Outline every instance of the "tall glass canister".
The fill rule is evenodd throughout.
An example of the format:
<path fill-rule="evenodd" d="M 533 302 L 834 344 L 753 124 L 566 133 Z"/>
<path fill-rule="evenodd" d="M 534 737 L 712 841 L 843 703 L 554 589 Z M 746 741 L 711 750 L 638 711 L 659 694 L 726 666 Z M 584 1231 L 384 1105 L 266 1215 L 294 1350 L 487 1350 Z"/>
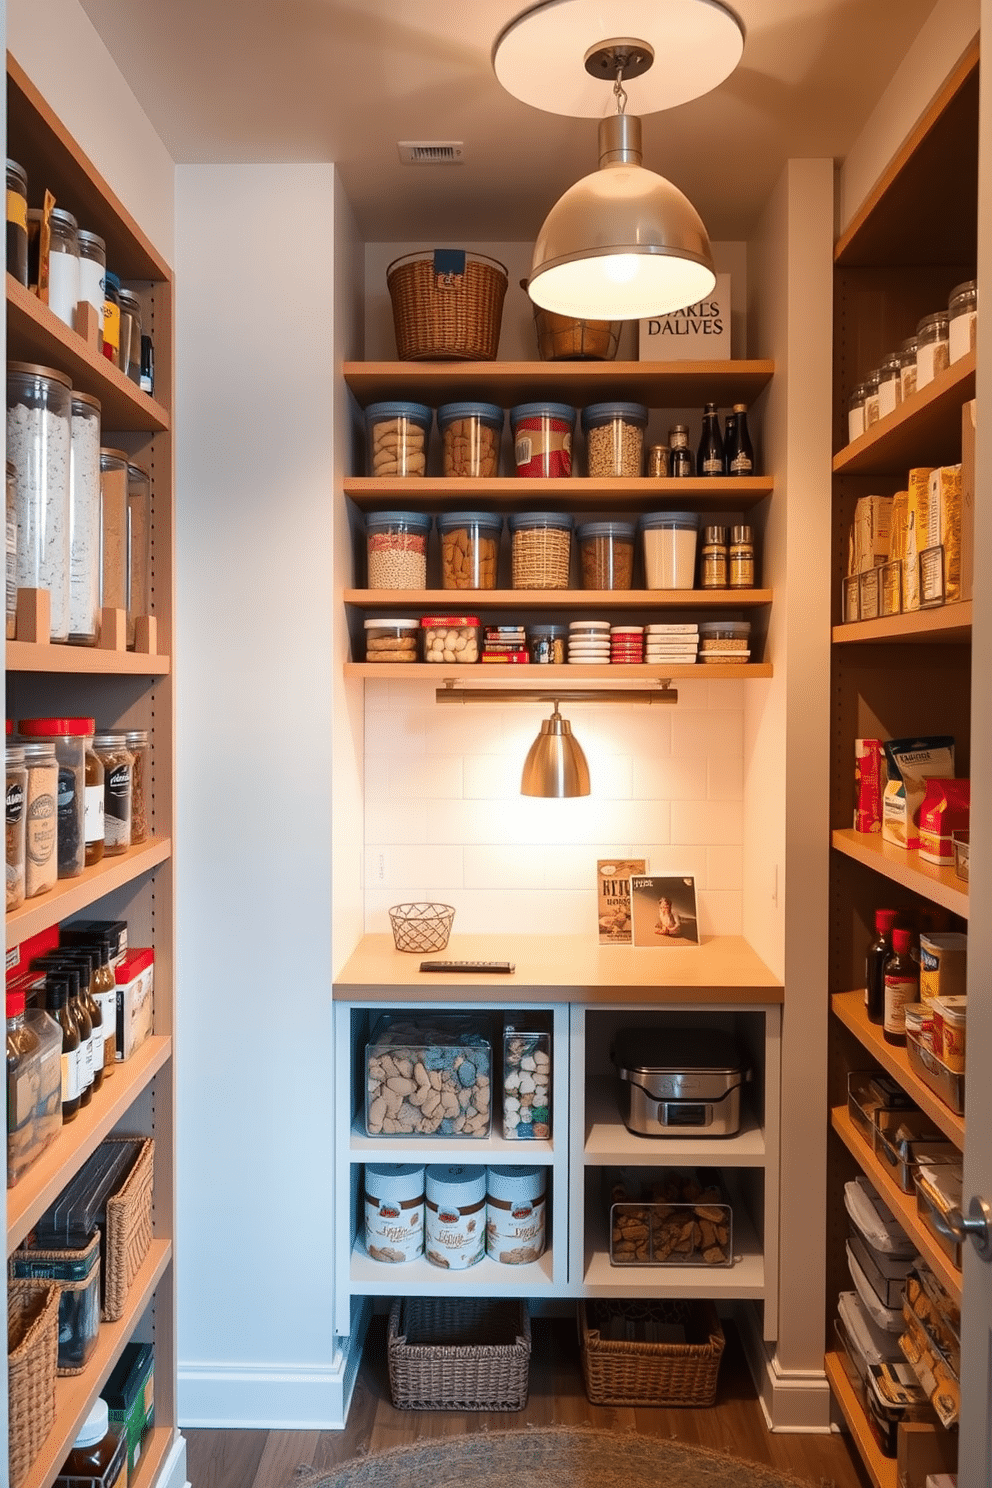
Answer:
<path fill-rule="evenodd" d="M 103 447 L 100 452 L 100 473 L 102 516 L 101 555 L 101 607 L 127 611 L 127 476 L 128 456 L 123 451 Z"/>
<path fill-rule="evenodd" d="M 106 247 L 104 239 L 95 233 L 80 228 L 78 234 L 79 260 L 79 303 L 87 302 L 93 307 L 97 320 L 97 348 L 102 354 L 103 346 L 103 321 L 106 292 L 105 282 L 106 264 Z"/>
<path fill-rule="evenodd" d="M 52 368 L 11 361 L 7 373 L 7 456 L 15 466 L 18 539 L 17 587 L 48 590 L 51 600 L 50 640 L 66 641 L 69 633 L 69 574 L 70 568 L 69 515 L 71 414 L 71 382 L 65 374 Z"/>
<path fill-rule="evenodd" d="M 50 216 L 48 307 L 67 325 L 74 328 L 76 306 L 79 296 L 79 267 L 78 226 L 75 216 L 63 209 L 53 206 Z"/>
<path fill-rule="evenodd" d="M 71 401 L 70 486 L 70 594 L 69 641 L 78 644 L 95 645 L 99 634 L 100 602 L 101 498 L 100 440 L 101 436 L 101 407 L 97 398 L 74 391 Z"/>
<path fill-rule="evenodd" d="M 135 641 L 135 624 L 137 617 L 151 614 L 150 571 L 151 556 L 150 481 L 149 471 L 130 461 L 127 468 L 127 526 L 128 548 L 127 593 L 127 645 L 133 649 Z"/>

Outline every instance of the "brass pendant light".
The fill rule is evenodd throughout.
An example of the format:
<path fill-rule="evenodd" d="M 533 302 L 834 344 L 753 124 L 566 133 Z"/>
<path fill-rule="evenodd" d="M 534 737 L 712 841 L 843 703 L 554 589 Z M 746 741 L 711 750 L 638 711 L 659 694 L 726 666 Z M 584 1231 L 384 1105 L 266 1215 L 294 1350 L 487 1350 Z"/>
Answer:
<path fill-rule="evenodd" d="M 556 700 L 551 718 L 542 722 L 540 733 L 531 746 L 524 763 L 521 780 L 521 794 L 534 797 L 559 798 L 586 796 L 590 794 L 590 780 L 587 762 L 584 753 L 572 734 L 570 722 L 561 716 Z"/>

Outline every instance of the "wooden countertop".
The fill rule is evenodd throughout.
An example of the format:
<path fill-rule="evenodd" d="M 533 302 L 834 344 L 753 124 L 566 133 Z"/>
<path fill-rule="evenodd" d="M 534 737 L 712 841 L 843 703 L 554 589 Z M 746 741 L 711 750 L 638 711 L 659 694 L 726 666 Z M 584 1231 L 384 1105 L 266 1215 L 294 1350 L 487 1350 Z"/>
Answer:
<path fill-rule="evenodd" d="M 364 937 L 333 982 L 333 996 L 336 1001 L 391 1002 L 400 997 L 407 1001 L 540 1002 L 615 1003 L 635 1005 L 674 1003 L 716 1004 L 729 1003 L 772 1004 L 784 1001 L 784 987 L 742 937 L 708 937 L 698 947 L 638 948 L 599 945 L 589 936 L 452 935 L 446 950 L 425 956 L 397 952 L 389 933 Z M 452 973 L 420 973 L 421 959 L 508 960 L 515 964 L 515 974 Z"/>

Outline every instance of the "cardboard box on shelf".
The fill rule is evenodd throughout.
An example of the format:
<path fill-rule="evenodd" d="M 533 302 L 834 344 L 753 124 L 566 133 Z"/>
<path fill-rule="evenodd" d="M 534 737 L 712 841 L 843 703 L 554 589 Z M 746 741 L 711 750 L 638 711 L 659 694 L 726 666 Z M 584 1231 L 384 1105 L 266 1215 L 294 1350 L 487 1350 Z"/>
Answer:
<path fill-rule="evenodd" d="M 117 1057 L 120 1062 L 132 1056 L 153 1030 L 154 952 L 153 948 L 133 948 L 126 951 L 115 971 L 117 987 Z"/>
<path fill-rule="evenodd" d="M 940 1426 L 922 1422 L 904 1422 L 899 1425 L 897 1433 L 897 1481 L 901 1488 L 926 1488 L 936 1481 L 944 1487 L 948 1482 L 946 1474 L 956 1469 L 957 1435 Z"/>
<path fill-rule="evenodd" d="M 976 425 L 976 400 L 964 404 L 962 411 L 961 507 L 960 550 L 960 599 L 964 601 L 973 599 L 975 558 L 974 551 L 975 457 Z"/>
<path fill-rule="evenodd" d="M 933 467 L 918 467 L 909 470 L 905 548 L 903 567 L 903 612 L 911 612 L 920 609 L 919 567 L 919 553 L 928 547 L 927 537 L 929 526 L 929 482 Z"/>
<path fill-rule="evenodd" d="M 858 499 L 850 534 L 848 568 L 848 575 L 861 574 L 877 567 L 888 560 L 890 556 L 891 513 L 893 500 L 891 496 L 868 495 Z"/>

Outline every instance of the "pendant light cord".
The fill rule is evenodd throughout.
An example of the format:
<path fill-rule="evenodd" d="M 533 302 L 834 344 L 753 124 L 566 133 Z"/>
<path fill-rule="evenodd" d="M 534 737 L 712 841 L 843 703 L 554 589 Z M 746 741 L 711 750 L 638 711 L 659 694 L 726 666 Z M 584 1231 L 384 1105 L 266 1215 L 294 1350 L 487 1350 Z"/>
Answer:
<path fill-rule="evenodd" d="M 616 79 L 613 90 L 615 96 L 617 101 L 617 113 L 622 116 L 625 112 L 628 96 L 624 88 L 622 82 L 623 71 L 622 67 L 618 67 Z"/>

